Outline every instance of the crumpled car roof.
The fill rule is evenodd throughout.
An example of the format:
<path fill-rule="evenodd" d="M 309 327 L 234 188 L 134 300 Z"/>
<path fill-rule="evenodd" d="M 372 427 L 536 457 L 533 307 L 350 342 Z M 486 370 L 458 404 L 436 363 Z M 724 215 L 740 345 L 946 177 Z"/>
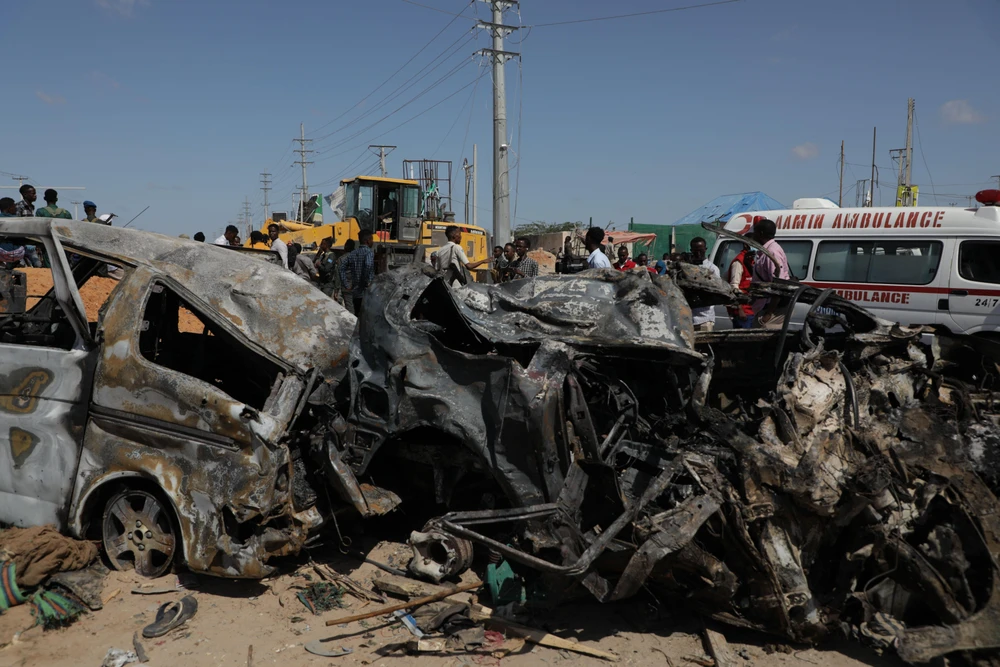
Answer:
<path fill-rule="evenodd" d="M 326 370 L 346 363 L 349 342 L 355 328 L 356 318 L 308 282 L 286 269 L 212 244 L 171 237 L 154 233 L 75 221 L 52 220 L 52 233 L 67 247 L 116 259 L 129 266 L 144 267 L 175 281 L 224 317 L 247 338 L 294 366 Z"/>
<path fill-rule="evenodd" d="M 495 285 L 471 284 L 451 289 L 459 310 L 472 329 L 487 340 L 513 342 L 559 340 L 579 349 L 644 348 L 648 351 L 658 348 L 700 357 L 694 350 L 691 310 L 681 291 L 672 280 L 643 273 L 598 269 L 581 272 L 570 277 L 553 275 Z M 434 275 L 425 269 L 428 278 Z"/>

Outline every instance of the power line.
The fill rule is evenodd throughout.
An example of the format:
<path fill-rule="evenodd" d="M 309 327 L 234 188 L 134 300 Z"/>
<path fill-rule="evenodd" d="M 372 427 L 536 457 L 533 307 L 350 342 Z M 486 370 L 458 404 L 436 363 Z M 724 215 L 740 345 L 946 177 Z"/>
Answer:
<path fill-rule="evenodd" d="M 470 110 L 464 137 L 463 140 L 461 152 L 459 158 L 464 159 L 465 157 L 465 152 L 468 137 L 471 126 L 472 117 L 475 111 L 475 104 L 476 92 L 478 88 L 478 82 L 482 77 L 484 73 L 482 66 L 482 61 L 481 59 L 479 64 L 480 70 L 476 80 L 477 82 L 473 92 L 472 103 L 470 107 Z"/>
<path fill-rule="evenodd" d="M 403 2 L 427 9 L 435 11 L 452 16 L 458 18 L 466 18 L 468 19 L 472 17 L 465 17 L 460 14 L 455 13 L 435 7 L 419 3 L 412 0 L 402 0 Z"/>
<path fill-rule="evenodd" d="M 349 109 L 325 124 L 320 126 L 316 131 L 320 131 L 349 113 L 360 105 L 391 81 L 394 77 L 411 63 L 425 50 L 436 41 L 436 39 L 456 21 L 454 19 L 448 23 L 426 43 L 408 60 L 384 81 Z M 474 5 L 475 0 L 470 0 L 469 4 L 464 8 L 460 14 L 454 14 L 455 19 L 460 18 L 469 7 Z"/>
<path fill-rule="evenodd" d="M 363 134 L 410 105 L 435 87 L 455 74 L 472 61 L 466 61 L 457 66 L 411 99 L 373 123 L 328 147 L 327 152 L 338 148 Z M 464 89 L 474 84 L 476 80 L 473 80 L 447 97 L 420 113 L 401 124 L 368 140 L 373 141 L 422 115 L 427 111 L 434 108 Z M 353 152 L 353 147 L 343 152 L 329 153 L 316 161 L 321 161 L 349 152 Z"/>
<path fill-rule="evenodd" d="M 476 38 L 475 34 L 465 33 L 448 46 L 423 69 L 415 74 L 398 86 L 392 91 L 373 104 L 371 109 L 343 125 L 316 139 L 316 141 L 320 142 L 352 126 L 378 111 L 384 103 L 408 90 L 443 65 L 452 57 L 463 50 L 467 44 Z"/>
<path fill-rule="evenodd" d="M 920 133 L 919 124 L 917 120 L 916 112 L 914 110 L 914 125 L 917 129 L 918 141 L 921 157 L 927 171 L 931 186 L 931 192 L 932 196 L 935 196 L 935 189 L 932 176 L 922 148 L 922 141 Z"/>
<path fill-rule="evenodd" d="M 482 77 L 482 70 L 476 78 L 474 87 L 469 96 L 459 111 L 451 125 L 439 144 L 432 153 L 430 157 L 434 158 L 448 138 L 463 114 L 467 106 L 472 102 L 474 107 L 474 99 L 478 88 L 478 84 Z M 470 107 L 470 112 L 469 117 L 471 122 L 472 109 Z M 463 153 L 464 151 L 464 141 L 463 143 Z"/>
<path fill-rule="evenodd" d="M 610 16 L 554 22 L 530 25 L 524 27 L 535 28 L 566 25 L 582 23 L 615 20 L 640 16 L 682 11 L 735 3 L 742 0 L 718 0 L 714 2 L 664 9 Z"/>
<path fill-rule="evenodd" d="M 676 12 L 729 4 L 742 1 L 743 0 L 718 0 L 713 2 L 663 9 L 617 15 L 544 23 L 521 26 L 528 29 L 604 21 L 615 20 L 640 16 Z M 456 13 L 410 0 L 402 0 L 403 2 L 459 18 L 472 19 Z"/>

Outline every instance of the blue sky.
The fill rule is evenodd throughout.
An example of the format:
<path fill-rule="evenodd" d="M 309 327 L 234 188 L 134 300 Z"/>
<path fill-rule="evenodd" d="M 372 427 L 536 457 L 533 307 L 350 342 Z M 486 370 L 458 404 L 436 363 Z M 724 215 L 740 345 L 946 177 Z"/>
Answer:
<path fill-rule="evenodd" d="M 994 85 L 1000 6 L 995 0 L 844 0 L 822 3 L 793 0 L 748 0 L 684 11 L 557 26 L 540 24 L 698 4 L 706 0 L 526 0 L 506 21 L 539 26 L 520 32 L 522 63 L 507 65 L 509 130 L 515 159 L 516 223 L 530 220 L 669 223 L 719 194 L 762 190 L 786 204 L 801 196 L 837 195 L 839 141 L 846 141 L 845 191 L 870 173 L 872 127 L 877 126 L 882 204 L 893 202 L 895 179 L 888 151 L 904 144 L 907 97 L 917 99 L 913 180 L 921 186 L 921 204 L 962 203 L 1000 172 L 994 138 L 1000 128 L 1000 88 Z M 487 17 L 487 5 L 459 0 L 419 0 L 439 12 L 399 0 L 241 0 L 38 0 L 4 7 L 0 29 L 8 60 L 0 184 L 16 185 L 9 174 L 27 174 L 35 185 L 86 185 L 86 192 L 64 192 L 60 204 L 90 198 L 125 221 L 149 205 L 133 226 L 168 233 L 216 232 L 238 216 L 246 196 L 257 224 L 261 219 L 260 171 L 273 173 L 272 209 L 288 209 L 301 175 L 290 149 L 302 122 L 317 152 L 309 169 L 310 190 L 330 192 L 339 178 L 375 167 L 367 143 L 397 144 L 388 161 L 391 175 L 400 176 L 403 158 L 451 159 L 455 165 L 456 210 L 462 211 L 461 161 L 479 146 L 479 223 L 491 227 L 492 98 L 489 68 L 471 54 L 488 43 L 469 16 Z M 377 92 L 369 94 L 429 42 L 425 49 Z"/>

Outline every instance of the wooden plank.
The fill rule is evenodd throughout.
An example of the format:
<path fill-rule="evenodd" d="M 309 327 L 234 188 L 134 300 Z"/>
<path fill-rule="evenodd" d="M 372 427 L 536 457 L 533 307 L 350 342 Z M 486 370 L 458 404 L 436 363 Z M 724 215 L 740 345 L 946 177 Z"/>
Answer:
<path fill-rule="evenodd" d="M 710 655 L 714 658 L 716 667 L 735 667 L 736 662 L 729 648 L 728 643 L 724 636 L 720 633 L 705 627 L 704 630 L 704 636 L 706 647 Z"/>
<path fill-rule="evenodd" d="M 346 617 L 326 621 L 326 626 L 330 626 L 362 620 L 386 614 L 400 610 L 408 609 L 432 602 L 442 600 L 454 594 L 472 590 L 479 588 L 483 585 L 482 582 L 476 581 L 477 582 L 461 585 L 453 589 L 449 589 L 437 594 L 386 607 L 381 607 L 371 611 Z"/>
<path fill-rule="evenodd" d="M 528 641 L 539 645 L 573 652 L 616 662 L 620 659 L 616 655 L 578 643 L 567 640 L 542 630 L 533 628 L 511 621 L 493 616 L 492 610 L 476 604 L 473 609 L 474 620 L 483 619 L 489 624 L 524 638 Z"/>
<path fill-rule="evenodd" d="M 440 593 L 449 590 L 449 588 L 410 579 L 386 574 L 373 579 L 372 583 L 377 590 L 394 595 L 409 598 L 423 597 Z"/>

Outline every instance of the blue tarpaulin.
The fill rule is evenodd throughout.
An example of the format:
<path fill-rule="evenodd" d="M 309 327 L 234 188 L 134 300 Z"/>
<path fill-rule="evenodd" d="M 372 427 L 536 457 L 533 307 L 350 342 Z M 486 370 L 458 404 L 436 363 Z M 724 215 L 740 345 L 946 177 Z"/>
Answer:
<path fill-rule="evenodd" d="M 786 210 L 786 206 L 762 192 L 758 192 L 725 195 L 718 197 L 688 214 L 671 224 L 656 225 L 652 224 L 633 224 L 629 227 L 632 231 L 657 234 L 655 248 L 649 253 L 651 257 L 659 258 L 663 254 L 671 251 L 671 236 L 679 252 L 688 251 L 691 239 L 701 236 L 709 241 L 710 248 L 714 240 L 708 238 L 711 234 L 701 227 L 702 222 L 728 221 L 732 215 L 748 211 Z"/>
<path fill-rule="evenodd" d="M 749 192 L 751 193 L 734 194 L 720 196 L 674 222 L 671 226 L 690 225 L 699 225 L 703 222 L 728 221 L 732 215 L 748 211 L 761 211 L 787 209 L 786 206 L 762 192 Z"/>

